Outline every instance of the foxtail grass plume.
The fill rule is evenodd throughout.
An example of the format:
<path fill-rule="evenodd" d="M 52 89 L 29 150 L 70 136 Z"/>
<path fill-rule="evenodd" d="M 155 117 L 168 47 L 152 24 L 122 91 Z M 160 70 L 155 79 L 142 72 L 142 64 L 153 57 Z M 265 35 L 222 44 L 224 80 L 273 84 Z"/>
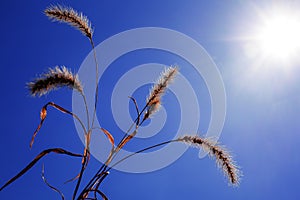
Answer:
<path fill-rule="evenodd" d="M 239 170 L 229 153 L 223 148 L 217 145 L 214 145 L 213 142 L 208 139 L 204 139 L 199 137 L 200 136 L 184 136 L 180 138 L 177 140 L 199 148 L 202 147 L 203 149 L 209 153 L 209 155 L 215 157 L 216 161 L 218 165 L 222 169 L 224 173 L 228 178 L 231 184 L 234 185 L 238 185 L 239 183 L 239 178 L 240 174 Z"/>
<path fill-rule="evenodd" d="M 168 86 L 172 81 L 178 72 L 178 67 L 174 66 L 176 67 L 170 67 L 166 69 L 165 70 L 161 75 L 154 86 L 152 88 L 148 96 L 147 101 L 147 109 L 143 119 L 145 119 L 149 118 L 152 114 L 159 110 L 161 103 L 161 98 L 164 93 L 165 93 L 166 89 Z"/>
<path fill-rule="evenodd" d="M 32 96 L 37 96 L 35 95 L 41 96 L 46 94 L 52 90 L 62 87 L 67 87 L 75 89 L 80 93 L 83 94 L 83 88 L 79 80 L 77 75 L 75 75 L 71 72 L 64 66 L 60 67 L 56 67 L 52 69 L 49 69 L 48 73 L 42 74 L 40 78 L 38 78 L 32 82 L 31 82 L 27 84 L 30 92 Z"/>
<path fill-rule="evenodd" d="M 44 10 L 45 15 L 47 16 L 54 21 L 57 21 L 66 23 L 70 25 L 79 30 L 91 40 L 92 40 L 93 31 L 91 27 L 91 24 L 87 17 L 81 13 L 79 13 L 72 8 L 68 7 L 64 7 L 60 5 L 56 5 L 56 6 L 53 5 Z"/>

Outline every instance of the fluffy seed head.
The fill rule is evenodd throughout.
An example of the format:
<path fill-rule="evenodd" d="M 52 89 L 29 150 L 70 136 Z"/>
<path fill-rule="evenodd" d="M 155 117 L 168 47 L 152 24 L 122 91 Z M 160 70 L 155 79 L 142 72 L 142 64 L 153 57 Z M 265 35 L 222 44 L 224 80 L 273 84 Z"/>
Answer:
<path fill-rule="evenodd" d="M 83 89 L 77 75 L 75 75 L 71 72 L 65 67 L 64 66 L 60 67 L 57 66 L 56 68 L 50 69 L 47 73 L 43 74 L 38 78 L 34 80 L 34 81 L 27 84 L 31 95 L 36 96 L 36 95 L 41 96 L 49 92 L 54 89 L 56 89 L 62 87 L 67 87 L 75 89 L 80 93 L 82 94 L 83 93 Z"/>
<path fill-rule="evenodd" d="M 159 110 L 161 103 L 161 98 L 164 93 L 165 93 L 166 89 L 168 86 L 172 81 L 178 72 L 178 67 L 174 66 L 176 67 L 170 67 L 164 70 L 154 86 L 151 89 L 147 99 L 147 105 L 148 107 L 144 117 L 144 119 L 147 119 L 152 114 Z"/>
<path fill-rule="evenodd" d="M 240 172 L 238 168 L 230 155 L 225 149 L 220 146 L 212 144 L 214 143 L 208 139 L 204 139 L 199 137 L 200 136 L 184 136 L 178 139 L 178 140 L 194 146 L 198 148 L 202 147 L 203 149 L 209 153 L 209 155 L 215 157 L 216 161 L 218 165 L 222 169 L 224 173 L 228 178 L 231 184 L 233 185 L 237 185 L 239 184 L 239 180 Z"/>
<path fill-rule="evenodd" d="M 93 31 L 91 27 L 91 24 L 87 17 L 81 13 L 80 13 L 69 7 L 64 7 L 60 5 L 56 5 L 56 6 L 53 5 L 44 10 L 45 15 L 47 16 L 54 21 L 57 21 L 66 23 L 70 25 L 79 30 L 91 40 L 92 40 Z"/>

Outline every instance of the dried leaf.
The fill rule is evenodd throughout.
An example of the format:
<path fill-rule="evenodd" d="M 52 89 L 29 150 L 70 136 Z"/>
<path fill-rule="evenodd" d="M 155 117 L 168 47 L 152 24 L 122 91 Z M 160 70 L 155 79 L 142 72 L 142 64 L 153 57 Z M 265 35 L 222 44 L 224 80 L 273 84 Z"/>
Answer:
<path fill-rule="evenodd" d="M 79 172 L 76 176 L 71 179 L 68 180 L 63 183 L 66 184 L 70 182 L 74 181 L 79 178 L 80 174 Z"/>
<path fill-rule="evenodd" d="M 41 110 L 40 115 L 41 120 L 37 128 L 34 132 L 30 143 L 30 147 L 31 149 L 34 142 L 34 140 L 37 134 L 41 128 L 47 115 L 47 107 L 50 106 L 55 108 L 63 113 L 64 113 L 68 114 L 72 116 L 79 121 L 79 122 L 84 130 L 85 133 L 86 131 L 84 124 L 81 121 L 79 117 L 71 112 L 58 105 L 53 102 L 48 102 L 46 105 L 45 104 Z"/>
<path fill-rule="evenodd" d="M 34 140 L 36 136 L 43 124 L 47 114 L 47 103 L 44 107 L 43 105 L 42 111 L 41 109 L 40 116 L 41 120 L 38 126 L 34 132 L 30 143 L 30 147 L 31 149 L 34 142 Z"/>
<path fill-rule="evenodd" d="M 100 128 L 103 132 L 104 133 L 105 133 L 109 140 L 112 145 L 113 147 L 114 145 L 114 136 L 113 138 L 112 134 L 109 133 L 106 129 L 102 128 Z"/>
<path fill-rule="evenodd" d="M 120 142 L 120 143 L 117 148 L 117 150 L 121 150 L 119 149 L 123 148 L 123 146 L 133 138 L 137 133 L 137 129 L 136 128 L 133 132 Z"/>
<path fill-rule="evenodd" d="M 108 199 L 104 193 L 102 191 L 98 190 L 90 190 L 95 192 L 99 194 L 100 194 L 103 199 L 104 200 L 108 200 Z"/>
<path fill-rule="evenodd" d="M 86 168 L 90 160 L 90 154 L 89 149 L 88 151 L 86 147 L 84 150 L 84 152 L 81 163 L 82 163 L 82 168 L 80 172 L 74 177 L 73 178 L 68 180 L 64 182 L 65 184 L 76 180 L 81 177 L 83 172 Z"/>
<path fill-rule="evenodd" d="M 73 115 L 73 113 L 56 104 L 54 102 L 50 102 L 46 105 L 49 105 L 64 113 L 70 114 Z"/>
<path fill-rule="evenodd" d="M 16 180 L 23 175 L 30 169 L 43 157 L 48 154 L 52 152 L 55 153 L 59 154 L 63 154 L 76 157 L 82 157 L 82 155 L 80 154 L 76 154 L 65 150 L 60 148 L 53 148 L 51 149 L 47 149 L 43 151 L 39 154 L 23 169 L 15 176 L 5 183 L 0 189 L 0 191 L 2 190 L 10 184 Z"/>
<path fill-rule="evenodd" d="M 45 119 L 47 114 L 47 109 L 44 107 L 43 107 L 40 113 L 40 116 L 41 120 Z"/>

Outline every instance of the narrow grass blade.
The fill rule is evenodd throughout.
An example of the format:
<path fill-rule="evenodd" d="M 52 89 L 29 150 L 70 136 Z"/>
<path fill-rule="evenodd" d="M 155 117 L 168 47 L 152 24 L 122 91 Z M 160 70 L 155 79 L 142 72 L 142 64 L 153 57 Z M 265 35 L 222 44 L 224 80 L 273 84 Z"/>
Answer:
<path fill-rule="evenodd" d="M 34 132 L 30 143 L 30 147 L 31 149 L 34 142 L 35 138 L 37 134 L 41 128 L 47 115 L 47 110 L 48 106 L 54 107 L 56 109 L 63 113 L 64 113 L 68 114 L 72 116 L 76 119 L 78 120 L 82 127 L 85 133 L 86 133 L 86 129 L 84 125 L 78 116 L 69 111 L 58 105 L 53 102 L 48 102 L 46 105 L 45 104 L 41 110 L 40 115 L 41 120 L 37 128 Z"/>
<path fill-rule="evenodd" d="M 106 129 L 102 128 L 99 129 L 107 136 L 107 137 L 112 145 L 113 147 L 114 145 L 114 138 L 111 133 L 109 133 Z"/>
<path fill-rule="evenodd" d="M 23 169 L 15 176 L 5 183 L 0 189 L 0 191 L 2 190 L 10 184 L 19 178 L 23 175 L 30 169 L 43 157 L 48 154 L 52 152 L 55 153 L 59 154 L 63 154 L 75 157 L 82 157 L 82 155 L 80 154 L 76 154 L 65 150 L 60 148 L 53 148 L 51 149 L 47 149 L 43 151 L 39 154 Z"/>
<path fill-rule="evenodd" d="M 137 133 L 137 129 L 135 129 L 130 135 L 126 135 L 128 136 L 123 140 L 121 142 L 117 147 L 117 150 L 115 151 L 117 151 L 123 148 L 123 146 L 133 138 Z"/>
<path fill-rule="evenodd" d="M 41 176 L 45 184 L 50 188 L 56 192 L 60 195 L 62 200 L 65 200 L 64 194 L 58 189 L 50 184 L 49 183 L 45 177 L 44 170 L 44 164 L 42 168 L 42 172 Z"/>
<path fill-rule="evenodd" d="M 140 122 L 140 112 L 135 98 L 130 96 L 129 97 L 133 102 L 135 106 L 137 114 L 137 117 L 136 126 L 138 126 Z"/>

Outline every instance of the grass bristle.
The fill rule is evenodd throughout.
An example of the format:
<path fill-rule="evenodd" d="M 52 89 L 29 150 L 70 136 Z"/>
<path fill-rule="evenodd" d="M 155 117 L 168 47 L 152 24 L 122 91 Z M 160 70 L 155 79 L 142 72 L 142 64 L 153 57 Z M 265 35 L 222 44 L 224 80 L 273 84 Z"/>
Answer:
<path fill-rule="evenodd" d="M 49 17 L 51 19 L 55 21 L 63 22 L 68 24 L 79 30 L 91 40 L 92 39 L 93 31 L 91 27 L 91 24 L 87 17 L 81 13 L 80 13 L 76 11 L 72 8 L 59 5 L 53 5 L 44 10 L 45 15 Z"/>
<path fill-rule="evenodd" d="M 169 67 L 163 72 L 159 78 L 156 83 L 152 88 L 148 96 L 147 101 L 147 105 L 148 107 L 145 114 L 144 119 L 149 118 L 151 115 L 159 110 L 161 103 L 161 98 L 165 92 L 168 86 L 172 81 L 178 72 L 178 67 Z"/>
<path fill-rule="evenodd" d="M 239 184 L 240 174 L 238 167 L 236 166 L 234 161 L 228 151 L 218 145 L 214 145 L 212 141 L 208 139 L 204 139 L 199 137 L 200 136 L 185 136 L 178 139 L 181 141 L 198 148 L 202 147 L 204 150 L 208 152 L 210 156 L 215 157 L 218 166 L 223 170 L 224 174 L 228 177 L 229 181 L 232 185 L 237 185 Z"/>
<path fill-rule="evenodd" d="M 77 75 L 75 75 L 65 67 L 64 66 L 60 67 L 59 68 L 58 66 L 53 69 L 48 69 L 50 70 L 46 73 L 41 75 L 41 77 L 27 84 L 31 95 L 36 96 L 41 96 L 46 94 L 52 90 L 62 87 L 67 87 L 75 89 L 82 94 L 83 93 L 83 89 Z"/>

